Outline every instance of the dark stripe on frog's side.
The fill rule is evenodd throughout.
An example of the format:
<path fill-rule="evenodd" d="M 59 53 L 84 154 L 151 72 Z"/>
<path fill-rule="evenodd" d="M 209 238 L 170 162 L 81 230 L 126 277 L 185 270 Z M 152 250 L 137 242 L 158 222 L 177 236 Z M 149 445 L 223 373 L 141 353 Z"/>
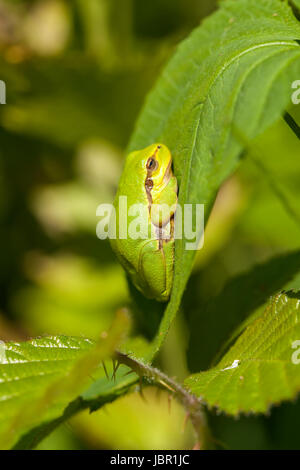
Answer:
<path fill-rule="evenodd" d="M 151 207 L 151 206 L 153 202 L 151 191 L 153 187 L 153 181 L 151 177 L 152 177 L 153 170 L 149 169 L 147 169 L 147 175 L 145 181 L 145 188 L 148 201 L 148 210 L 150 215 Z M 151 155 L 148 159 L 149 161 L 149 158 L 153 158 L 156 159 L 156 156 L 157 152 L 160 148 L 160 146 L 158 146 L 155 151 L 153 155 Z"/>
<path fill-rule="evenodd" d="M 170 221 L 170 235 L 168 238 L 164 238 L 163 233 L 163 227 L 159 227 L 155 226 L 156 230 L 155 230 L 158 243 L 158 249 L 163 251 L 163 242 L 168 243 L 174 239 L 174 214 L 172 214 L 169 220 L 164 224 L 167 225 Z M 150 215 L 152 203 L 153 205 L 153 200 L 151 192 L 153 188 L 153 183 L 152 176 L 153 170 L 147 168 L 147 175 L 145 181 L 145 188 L 148 201 L 148 210 Z M 173 163 L 171 159 L 165 172 L 164 179 L 169 177 L 171 164 Z M 158 150 L 162 147 L 158 146 L 155 151 L 148 159 L 152 158 L 156 159 L 156 155 Z"/>

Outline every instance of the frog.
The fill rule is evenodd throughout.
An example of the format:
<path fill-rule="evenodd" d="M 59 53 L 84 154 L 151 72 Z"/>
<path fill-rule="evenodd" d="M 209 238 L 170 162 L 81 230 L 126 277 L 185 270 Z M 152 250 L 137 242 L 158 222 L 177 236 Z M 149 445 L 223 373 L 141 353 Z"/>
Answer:
<path fill-rule="evenodd" d="M 110 239 L 111 246 L 121 264 L 128 274 L 135 287 L 146 297 L 161 302 L 165 302 L 169 299 L 173 283 L 175 249 L 174 228 L 174 222 L 178 198 L 178 189 L 177 178 L 173 173 L 171 152 L 167 146 L 161 143 L 154 143 L 143 149 L 131 152 L 127 155 L 113 204 L 115 217 L 116 237 Z M 120 227 L 122 218 L 124 214 L 120 208 L 120 202 L 126 195 L 128 208 L 137 205 L 144 208 L 145 222 L 147 229 L 147 237 L 133 238 L 129 235 L 128 227 L 125 227 L 126 236 L 120 234 Z M 131 218 L 127 214 L 128 222 Z"/>

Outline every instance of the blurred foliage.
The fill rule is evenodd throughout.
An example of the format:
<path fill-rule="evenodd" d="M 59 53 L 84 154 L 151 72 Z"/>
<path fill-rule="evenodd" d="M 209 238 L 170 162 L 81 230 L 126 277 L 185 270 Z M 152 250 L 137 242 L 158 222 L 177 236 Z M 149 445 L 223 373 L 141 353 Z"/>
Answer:
<path fill-rule="evenodd" d="M 85 412 L 77 416 L 72 420 L 72 424 L 81 436 L 84 442 L 93 443 L 93 448 L 138 449 L 178 449 L 191 447 L 193 440 L 193 435 L 190 423 L 185 430 L 185 413 L 175 400 L 169 403 L 167 393 L 148 388 L 144 394 L 144 400 L 137 392 L 121 398 L 115 403 L 107 406 L 101 411 L 96 412 L 90 416 Z"/>
<path fill-rule="evenodd" d="M 98 241 L 95 234 L 97 205 L 112 200 L 121 170 L 123 154 L 145 96 L 156 80 L 160 70 L 172 53 L 177 43 L 215 9 L 216 2 L 209 0 L 157 0 L 149 2 L 137 0 L 13 0 L 0 1 L 0 78 L 7 83 L 7 106 L 0 105 L 0 234 L 1 247 L 0 284 L 0 339 L 19 341 L 35 335 L 58 334 L 98 337 L 100 331 L 108 327 L 117 308 L 130 302 L 126 280 L 107 243 Z M 166 371 L 181 378 L 210 364 L 217 347 L 245 317 L 243 299 L 249 287 L 260 294 L 252 308 L 262 306 L 277 287 L 276 273 L 283 265 L 269 260 L 274 256 L 289 266 L 282 283 L 300 287 L 298 251 L 300 247 L 299 210 L 300 184 L 299 141 L 282 119 L 258 140 L 238 171 L 221 189 L 206 232 L 205 247 L 199 254 L 184 298 L 181 315 L 175 323 L 158 360 Z M 182 433 L 183 411 L 176 403 L 168 415 L 165 395 L 159 398 L 149 389 L 145 405 L 136 393 L 123 398 L 92 415 L 82 414 L 72 419 L 68 428 L 64 425 L 41 444 L 41 448 L 185 448 L 193 446 L 190 429 Z M 300 407 L 299 402 L 277 408 L 270 417 L 242 418 L 237 421 L 211 412 L 209 417 L 216 437 L 220 442 L 233 448 L 300 448 L 299 434 L 296 428 Z M 228 313 L 220 311 L 216 306 L 225 304 L 229 289 L 239 289 L 239 297 Z M 290 111 L 299 124 L 300 112 L 295 105 Z M 255 163 L 259 155 L 263 155 L 264 170 Z M 209 326 L 211 336 L 215 327 L 216 338 L 211 342 L 206 330 Z M 264 282 L 265 271 L 274 274 L 274 284 L 270 277 Z M 206 321 L 205 314 L 209 308 L 213 316 Z"/>

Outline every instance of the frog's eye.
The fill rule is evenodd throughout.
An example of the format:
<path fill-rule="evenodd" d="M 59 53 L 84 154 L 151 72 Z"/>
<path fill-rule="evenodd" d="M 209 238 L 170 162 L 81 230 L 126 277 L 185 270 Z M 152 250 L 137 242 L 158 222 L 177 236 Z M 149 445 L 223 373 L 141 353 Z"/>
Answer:
<path fill-rule="evenodd" d="M 149 170 L 153 172 L 154 171 L 158 168 L 158 161 L 154 159 L 156 158 L 150 157 L 147 162 L 146 167 Z"/>

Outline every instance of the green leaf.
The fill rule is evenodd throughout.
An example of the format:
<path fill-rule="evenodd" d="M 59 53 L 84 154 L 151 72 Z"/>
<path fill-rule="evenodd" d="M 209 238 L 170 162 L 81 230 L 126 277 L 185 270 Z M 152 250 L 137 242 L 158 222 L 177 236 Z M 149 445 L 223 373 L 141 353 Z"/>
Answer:
<path fill-rule="evenodd" d="M 86 339 L 81 338 L 61 336 L 41 338 L 22 343 L 6 343 L 2 353 L 0 365 L 0 448 L 9 448 L 14 445 L 18 447 L 30 447 L 37 444 L 39 440 L 63 421 L 79 410 L 89 407 L 95 409 L 107 401 L 111 401 L 118 396 L 120 389 L 126 387 L 133 379 L 111 381 L 107 379 L 101 362 L 111 357 L 119 345 L 128 326 L 128 321 L 126 316 L 120 313 L 117 319 L 106 338 L 96 343 Z M 16 442 L 21 438 L 22 446 Z M 89 392 L 90 387 L 93 391 Z"/>
<path fill-rule="evenodd" d="M 294 399 L 300 390 L 300 378 L 297 348 L 299 352 L 300 328 L 300 291 L 296 293 L 290 292 L 278 294 L 272 298 L 262 315 L 250 324 L 217 366 L 207 371 L 190 376 L 185 382 L 189 389 L 198 396 L 202 397 L 209 407 L 216 407 L 220 411 L 233 415 L 240 413 L 267 413 L 271 405 Z"/>
<path fill-rule="evenodd" d="M 208 302 L 207 305 L 201 306 L 201 298 L 195 294 L 194 299 L 195 307 L 189 323 L 190 334 L 189 355 L 189 367 L 192 372 L 204 369 L 211 366 L 211 362 L 214 358 L 214 366 L 216 362 L 215 357 L 222 347 L 228 347 L 228 343 L 232 343 L 245 327 L 244 320 L 248 323 L 250 315 L 265 304 L 273 294 L 286 287 L 287 283 L 292 280 L 299 271 L 300 261 L 300 250 L 298 250 L 271 258 L 264 263 L 254 266 L 251 270 L 242 273 L 230 279 L 219 294 Z M 197 293 L 197 286 L 193 277 L 193 288 Z M 218 360 L 222 356 L 218 353 Z"/>
<path fill-rule="evenodd" d="M 228 0 L 221 3 L 219 11 L 212 15 L 184 41 L 180 45 L 145 104 L 129 146 L 129 150 L 136 150 L 158 141 L 165 143 L 172 151 L 174 162 L 174 170 L 179 182 L 179 203 L 205 203 L 205 215 L 207 220 L 220 185 L 236 169 L 244 146 L 243 142 L 252 140 L 279 119 L 290 100 L 291 84 L 300 74 L 300 47 L 296 40 L 300 38 L 300 26 L 288 5 L 278 0 Z M 158 351 L 178 310 L 184 289 L 192 268 L 195 252 L 184 249 L 186 240 L 176 240 L 174 284 L 171 297 L 153 345 L 152 355 Z"/>

